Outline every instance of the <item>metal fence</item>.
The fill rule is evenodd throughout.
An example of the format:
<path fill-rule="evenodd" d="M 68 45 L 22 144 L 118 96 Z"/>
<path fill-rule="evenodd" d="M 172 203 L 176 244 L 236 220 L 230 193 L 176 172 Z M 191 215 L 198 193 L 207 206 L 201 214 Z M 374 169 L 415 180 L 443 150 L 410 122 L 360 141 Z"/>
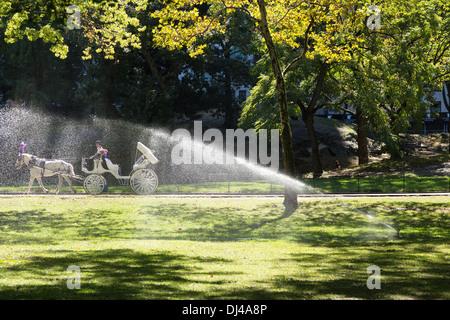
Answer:
<path fill-rule="evenodd" d="M 382 176 L 356 177 L 350 177 L 328 178 L 324 179 L 320 178 L 305 179 L 310 186 L 325 193 L 403 193 L 426 192 L 450 192 L 450 177 L 445 176 L 439 177 L 435 177 L 413 176 L 405 174 L 400 175 Z"/>
<path fill-rule="evenodd" d="M 358 177 L 307 178 L 297 179 L 302 187 L 298 190 L 299 194 L 333 194 L 356 193 L 366 194 L 387 193 L 427 193 L 450 192 L 450 176 L 414 176 L 406 174 L 399 175 Z M 220 181 L 210 181 L 190 183 L 166 183 L 160 184 L 155 193 L 160 194 L 256 194 L 278 195 L 284 193 L 284 185 L 266 180 L 230 181 L 222 180 Z M 27 188 L 27 182 L 15 184 L 0 184 L 0 193 L 23 193 Z M 114 183 L 114 180 L 110 180 L 111 184 L 109 184 L 108 193 L 131 193 L 129 186 L 121 186 Z M 56 185 L 56 180 L 52 181 L 47 180 L 45 184 L 50 190 L 54 189 Z M 40 192 L 40 188 L 36 182 L 33 187 L 33 192 Z M 83 193 L 83 187 L 80 183 L 75 185 L 79 192 Z M 66 185 L 62 190 L 69 191 Z"/>
<path fill-rule="evenodd" d="M 435 177 L 413 176 L 406 174 L 400 175 L 357 177 L 310 178 L 298 179 L 306 187 L 298 192 L 301 193 L 309 194 L 322 193 L 328 194 L 337 193 L 405 193 L 450 192 L 450 176 Z M 208 182 L 193 184 L 182 184 L 162 185 L 157 189 L 157 193 L 211 193 L 236 194 L 240 193 L 249 194 L 282 194 L 285 186 L 267 181 L 228 181 L 212 182 Z"/>

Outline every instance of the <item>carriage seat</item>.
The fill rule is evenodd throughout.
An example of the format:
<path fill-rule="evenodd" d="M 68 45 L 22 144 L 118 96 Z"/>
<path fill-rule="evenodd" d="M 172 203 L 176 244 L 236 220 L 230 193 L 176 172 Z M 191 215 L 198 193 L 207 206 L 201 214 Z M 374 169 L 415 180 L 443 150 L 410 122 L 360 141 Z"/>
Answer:
<path fill-rule="evenodd" d="M 114 173 L 114 174 L 119 175 L 120 175 L 120 166 L 116 164 L 113 164 L 109 158 L 107 158 L 106 157 L 105 162 L 107 166 L 107 169 Z"/>

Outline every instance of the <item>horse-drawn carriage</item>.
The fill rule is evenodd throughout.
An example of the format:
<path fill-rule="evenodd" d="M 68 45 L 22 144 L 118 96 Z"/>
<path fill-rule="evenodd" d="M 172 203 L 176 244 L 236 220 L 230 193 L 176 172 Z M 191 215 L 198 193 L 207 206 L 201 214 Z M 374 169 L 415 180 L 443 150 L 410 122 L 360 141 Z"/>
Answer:
<path fill-rule="evenodd" d="M 140 142 L 138 142 L 137 146 L 135 163 L 129 176 L 122 176 L 120 166 L 112 163 L 109 159 L 99 160 L 95 160 L 94 167 L 92 170 L 88 170 L 85 156 L 82 159 L 82 172 L 83 172 L 89 175 L 84 179 L 83 185 L 86 192 L 90 194 L 98 194 L 104 191 L 107 185 L 106 179 L 102 174 L 109 173 L 113 175 L 121 185 L 130 185 L 131 189 L 137 194 L 142 195 L 153 193 L 156 189 L 158 185 L 158 178 L 156 174 L 149 166 L 158 162 L 157 158 L 153 154 L 150 149 Z M 137 158 L 139 152 L 142 154 Z"/>
<path fill-rule="evenodd" d="M 24 165 L 28 167 L 30 171 L 30 180 L 27 192 L 28 194 L 36 178 L 44 193 L 50 192 L 44 186 L 41 178 L 53 176 L 58 176 L 59 180 L 55 193 L 59 193 L 59 191 L 64 179 L 75 194 L 75 190 L 72 186 L 72 180 L 83 183 L 84 188 L 87 193 L 95 195 L 105 191 L 107 184 L 103 174 L 110 173 L 118 180 L 121 185 L 130 185 L 132 190 L 137 194 L 142 195 L 149 194 L 155 191 L 158 185 L 158 178 L 156 174 L 150 167 L 152 164 L 156 164 L 158 161 L 149 148 L 148 148 L 140 142 L 137 143 L 136 155 L 136 159 L 131 172 L 129 176 L 122 176 L 119 165 L 114 164 L 108 159 L 104 159 L 104 167 L 101 160 L 94 160 L 94 168 L 88 171 L 87 167 L 86 158 L 82 157 L 82 171 L 89 175 L 84 178 L 76 175 L 72 165 L 62 160 L 46 160 L 24 152 L 26 144 L 22 142 L 20 147 L 20 151 L 15 164 L 16 169 L 20 169 Z M 139 153 L 142 154 L 137 158 Z"/>

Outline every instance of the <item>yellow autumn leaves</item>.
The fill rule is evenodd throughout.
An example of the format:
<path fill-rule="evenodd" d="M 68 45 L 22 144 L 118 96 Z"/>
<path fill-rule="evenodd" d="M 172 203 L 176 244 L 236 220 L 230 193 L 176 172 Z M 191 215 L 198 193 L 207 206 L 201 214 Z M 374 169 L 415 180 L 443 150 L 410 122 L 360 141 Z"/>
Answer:
<path fill-rule="evenodd" d="M 140 48 L 141 46 L 138 34 L 131 32 L 129 28 L 134 28 L 139 32 L 143 32 L 147 27 L 141 26 L 138 17 L 129 16 L 130 4 L 138 4 L 134 9 L 135 11 L 144 10 L 146 7 L 144 1 L 134 0 L 127 0 L 113 3 L 107 3 L 89 8 L 85 11 L 82 26 L 84 35 L 88 42 L 96 46 L 95 53 L 102 53 L 106 59 L 114 59 L 115 48 L 119 47 L 124 48 L 131 47 Z M 91 46 L 88 46 L 83 52 L 83 59 L 91 59 Z"/>
<path fill-rule="evenodd" d="M 267 0 L 266 4 L 267 18 L 272 37 L 275 44 L 289 47 L 295 50 L 304 50 L 307 58 L 321 56 L 329 62 L 348 59 L 350 49 L 359 45 L 363 40 L 356 35 L 363 28 L 367 13 L 364 7 L 360 5 L 360 1 L 335 1 L 325 0 L 309 1 L 287 0 Z M 210 34 L 225 32 L 227 13 L 234 10 L 245 12 L 253 19 L 257 27 L 260 15 L 258 6 L 254 1 L 240 0 L 217 1 L 199 0 L 189 1 L 178 0 L 174 1 L 163 1 L 164 7 L 151 14 L 152 18 L 158 18 L 159 24 L 153 31 L 155 44 L 171 49 L 187 48 L 192 56 L 202 54 L 205 45 L 196 45 L 198 39 Z M 203 4 L 207 4 L 210 8 L 207 14 L 197 9 Z"/>

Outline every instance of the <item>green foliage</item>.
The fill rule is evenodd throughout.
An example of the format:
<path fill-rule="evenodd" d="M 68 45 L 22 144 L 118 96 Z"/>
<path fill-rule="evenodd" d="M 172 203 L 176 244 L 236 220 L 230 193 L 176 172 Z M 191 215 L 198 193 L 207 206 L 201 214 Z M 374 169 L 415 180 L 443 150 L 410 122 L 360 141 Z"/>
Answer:
<path fill-rule="evenodd" d="M 252 72 L 259 75 L 259 79 L 256 85 L 251 91 L 250 97 L 246 101 L 239 122 L 240 126 L 244 128 L 249 128 L 253 127 L 257 129 L 264 128 L 278 128 L 280 123 L 275 79 L 271 73 L 267 55 L 263 55 L 255 67 Z M 299 104 L 308 105 L 312 98 L 316 84 L 318 71 L 321 65 L 321 58 L 312 59 L 305 59 L 297 63 L 286 75 L 285 79 L 290 117 L 302 118 L 302 111 Z M 328 106 L 327 96 L 338 94 L 336 86 L 328 76 L 325 80 L 318 101 L 314 107 L 317 111 L 321 108 L 332 108 L 332 106 Z M 293 59 L 293 54 L 289 55 L 285 56 L 280 56 L 282 61 L 288 61 Z M 288 53 L 288 51 L 279 50 L 280 53 Z"/>
<path fill-rule="evenodd" d="M 205 68 L 199 61 L 193 62 L 184 51 L 170 52 L 161 48 L 155 48 L 150 31 L 158 21 L 149 17 L 150 12 L 160 8 L 160 3 L 134 0 L 117 2 L 99 1 L 56 1 L 45 3 L 30 0 L 25 6 L 19 0 L 1 4 L 0 10 L 2 38 L 9 45 L 1 47 L 0 57 L 5 59 L 6 63 L 0 67 L 2 74 L 9 75 L 0 79 L 0 87 L 5 94 L 4 98 L 27 102 L 43 109 L 80 116 L 91 114 L 124 118 L 132 121 L 148 123 L 153 122 L 165 123 L 178 116 L 194 117 L 196 113 L 221 103 L 224 97 L 211 95 L 211 85 L 204 77 Z M 68 12 L 68 5 L 77 5 L 81 14 L 80 29 L 69 29 L 66 24 L 72 13 Z M 246 69 L 237 64 L 229 71 L 235 82 L 241 82 Z M 217 53 L 211 53 L 209 60 L 211 74 L 221 71 L 213 71 L 219 59 Z M 19 46 L 23 48 L 18 59 L 11 54 Z M 184 71 L 194 76 L 187 76 L 180 80 L 177 76 Z M 51 59 L 52 52 L 58 59 Z M 67 82 L 70 77 L 72 83 Z"/>
<path fill-rule="evenodd" d="M 0 67 L 0 72 L 3 76 L 0 79 L 0 90 L 4 95 L 5 100 L 10 99 L 19 103 L 26 102 L 26 107 L 33 107 L 47 110 L 61 114 L 73 116 L 80 116 L 83 112 L 83 106 L 79 104 L 76 98 L 76 87 L 74 84 L 79 80 L 83 70 L 82 62 L 76 56 L 76 48 L 63 60 L 57 58 L 49 51 L 50 45 L 45 43 L 41 40 L 30 42 L 25 39 L 21 39 L 14 43 L 6 45 L 0 46 L 0 55 L 3 59 L 3 63 Z M 68 45 L 72 46 L 73 43 L 68 41 Z M 0 35 L 0 42 L 2 38 Z"/>
<path fill-rule="evenodd" d="M 24 41 L 39 43 L 33 50 L 45 48 L 61 59 L 71 60 L 64 66 L 55 62 L 41 63 L 44 67 L 62 68 L 64 76 L 53 75 L 53 80 L 45 74 L 34 79 L 28 66 L 23 70 L 33 81 L 19 80 L 14 75 L 9 79 L 2 79 L 2 87 L 10 97 L 35 98 L 43 105 L 62 104 L 63 97 L 53 98 L 63 91 L 61 85 L 70 78 L 75 79 L 77 89 L 70 88 L 68 97 L 79 97 L 70 104 L 107 104 L 122 116 L 137 119 L 169 118 L 177 114 L 193 115 L 219 99 L 221 103 L 214 103 L 223 111 L 238 109 L 235 103 L 230 103 L 224 88 L 230 86 L 225 76 L 230 74 L 234 85 L 257 82 L 248 78 L 247 65 L 235 57 L 254 51 L 255 46 L 264 60 L 256 68 L 258 82 L 244 108 L 241 120 L 242 127 L 280 127 L 273 76 L 260 31 L 260 9 L 256 2 L 240 1 L 168 1 L 126 0 L 117 2 L 94 0 L 61 0 L 49 1 L 27 0 L 12 0 L 0 2 L 0 26 L 3 41 L 9 45 L 24 46 Z M 421 98 L 450 76 L 450 11 L 448 3 L 442 0 L 417 0 L 409 1 L 391 0 L 380 3 L 382 22 L 381 30 L 369 30 L 365 25 L 368 16 L 367 7 L 372 2 L 363 0 L 336 3 L 324 0 L 300 2 L 290 0 L 265 2 L 269 30 L 277 51 L 287 88 L 290 116 L 300 116 L 299 101 L 307 104 L 312 95 L 317 69 L 313 63 L 320 61 L 331 64 L 328 75 L 339 81 L 334 84 L 327 80 L 317 106 L 336 108 L 341 102 L 361 108 L 364 115 L 368 117 L 371 130 L 377 133 L 393 154 L 398 154 L 396 135 L 406 129 L 409 117 L 418 121 L 429 104 Z M 69 29 L 67 23 L 73 13 L 67 11 L 70 5 L 75 5 L 80 9 L 81 29 Z M 118 78 L 103 82 L 108 72 L 95 65 L 110 66 L 101 59 L 111 60 L 114 66 L 110 67 L 126 81 L 125 85 Z M 176 75 L 192 67 L 197 69 L 182 82 L 176 80 Z M 2 73 L 13 74 L 21 71 L 6 60 Z M 20 53 L 19 61 L 33 57 L 29 47 Z M 206 54 L 196 66 L 186 55 L 197 56 Z M 201 72 L 209 74 L 214 81 L 207 83 L 201 77 Z M 52 83 L 53 89 L 42 90 L 42 83 Z M 177 53 L 155 48 L 156 46 L 177 49 Z M 137 89 L 129 98 L 125 97 L 129 87 Z M 80 64 L 74 56 L 83 56 L 87 64 Z M 84 90 L 88 87 L 93 96 L 92 102 Z M 111 86 L 118 86 L 117 92 L 111 92 Z M 196 103 L 193 96 L 201 94 Z M 182 109 L 181 104 L 186 104 L 186 113 Z M 186 102 L 185 96 L 193 97 Z M 102 101 L 113 98 L 113 102 Z M 334 101 L 327 101 L 326 96 Z"/>
<path fill-rule="evenodd" d="M 126 48 L 140 48 L 139 35 L 131 31 L 143 32 L 146 26 L 140 26 L 140 20 L 132 15 L 147 8 L 147 0 L 128 0 L 117 2 L 88 0 L 90 1 L 74 1 L 60 0 L 48 2 L 36 1 L 29 1 L 26 5 L 19 0 L 14 0 L 0 5 L 0 16 L 5 27 L 4 33 L 6 43 L 13 43 L 25 37 L 32 42 L 40 38 L 46 43 L 50 43 L 50 49 L 57 57 L 65 59 L 69 49 L 64 39 L 63 34 L 68 28 L 69 19 L 75 14 L 68 10 L 69 6 L 76 5 L 79 10 L 82 33 L 89 43 L 94 44 L 97 53 L 102 53 L 106 59 L 113 59 L 117 47 Z M 91 55 L 91 46 L 87 46 L 84 50 L 84 58 L 89 59 Z M 72 32 L 78 32 L 77 30 L 72 28 Z"/>
<path fill-rule="evenodd" d="M 336 81 L 341 91 L 340 98 L 348 104 L 360 108 L 362 114 L 368 118 L 370 129 L 378 134 L 380 140 L 386 143 L 386 151 L 395 157 L 401 156 L 398 145 L 398 133 L 405 132 L 409 125 L 408 119 L 414 119 L 416 126 L 415 130 L 420 130 L 423 116 L 429 105 L 429 101 L 423 100 L 423 96 L 430 97 L 430 91 L 441 81 L 444 74 L 443 64 L 448 66 L 448 58 L 450 54 L 450 48 L 448 39 L 442 35 L 448 30 L 448 19 L 449 13 L 442 1 L 424 1 L 418 0 L 408 2 L 390 1 L 382 4 L 382 26 L 380 30 L 365 30 L 365 45 L 353 50 L 351 59 L 340 64 L 335 75 Z M 441 44 L 436 46 L 436 40 Z"/>

